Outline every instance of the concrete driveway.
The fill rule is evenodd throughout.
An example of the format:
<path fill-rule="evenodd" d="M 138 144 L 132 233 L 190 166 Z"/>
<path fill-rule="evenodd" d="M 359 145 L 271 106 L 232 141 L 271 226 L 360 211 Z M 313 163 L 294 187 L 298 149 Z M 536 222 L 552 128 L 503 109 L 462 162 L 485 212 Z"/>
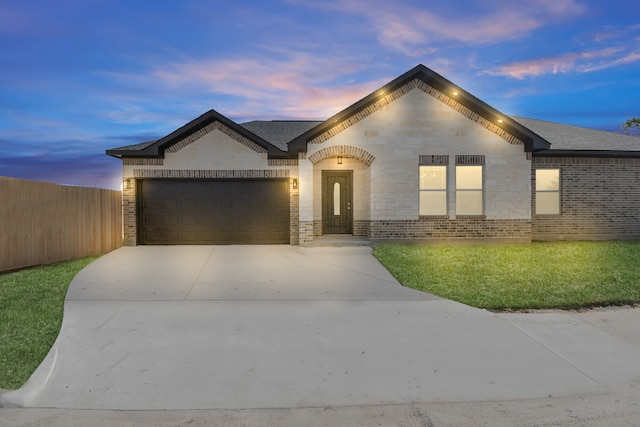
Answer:
<path fill-rule="evenodd" d="M 640 387 L 640 343 L 608 333 L 586 322 L 564 314 L 538 315 L 495 314 L 406 289 L 381 266 L 366 247 L 302 248 L 291 246 L 154 246 L 121 248 L 102 257 L 80 272 L 69 288 L 61 334 L 48 356 L 24 388 L 1 396 L 4 403 L 28 407 L 127 410 L 289 408 L 517 399 L 601 393 Z"/>

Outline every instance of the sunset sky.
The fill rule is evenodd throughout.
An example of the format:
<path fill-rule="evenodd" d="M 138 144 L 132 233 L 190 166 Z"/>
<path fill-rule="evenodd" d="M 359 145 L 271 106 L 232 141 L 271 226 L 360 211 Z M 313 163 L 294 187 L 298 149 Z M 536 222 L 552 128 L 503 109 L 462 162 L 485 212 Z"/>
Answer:
<path fill-rule="evenodd" d="M 81 0 L 1 0 L 0 15 L 0 175 L 103 188 L 120 188 L 120 161 L 104 154 L 105 149 L 160 138 L 212 108 L 237 122 L 253 120 L 328 118 L 416 65 L 422 63 L 504 113 L 618 132 L 625 119 L 640 116 L 640 2 L 624 0 L 461 0 L 265 0 L 259 1 L 185 0 L 181 1 Z"/>

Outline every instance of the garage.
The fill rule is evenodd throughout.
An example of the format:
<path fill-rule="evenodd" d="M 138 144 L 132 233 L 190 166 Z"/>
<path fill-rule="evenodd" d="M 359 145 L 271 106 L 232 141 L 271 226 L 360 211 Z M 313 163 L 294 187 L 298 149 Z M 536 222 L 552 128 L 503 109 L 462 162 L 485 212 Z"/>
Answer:
<path fill-rule="evenodd" d="M 138 181 L 138 226 L 140 243 L 150 245 L 175 244 L 288 244 L 290 235 L 289 179 L 143 179 Z"/>

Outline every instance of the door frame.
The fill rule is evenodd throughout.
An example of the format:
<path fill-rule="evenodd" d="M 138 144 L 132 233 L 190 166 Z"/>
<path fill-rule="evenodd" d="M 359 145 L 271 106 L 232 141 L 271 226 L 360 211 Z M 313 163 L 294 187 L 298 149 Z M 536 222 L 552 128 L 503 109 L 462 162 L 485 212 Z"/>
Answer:
<path fill-rule="evenodd" d="M 322 170 L 322 182 L 321 186 L 322 190 L 322 234 L 353 234 L 353 170 Z M 334 210 L 334 184 L 339 181 L 345 185 L 341 186 L 340 211 L 340 215 L 335 216 L 330 213 Z"/>

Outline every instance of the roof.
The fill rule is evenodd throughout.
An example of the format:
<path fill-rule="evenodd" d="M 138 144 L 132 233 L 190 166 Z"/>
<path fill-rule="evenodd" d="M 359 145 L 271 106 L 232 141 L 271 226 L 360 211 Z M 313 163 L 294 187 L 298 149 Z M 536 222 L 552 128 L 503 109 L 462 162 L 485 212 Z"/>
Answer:
<path fill-rule="evenodd" d="M 287 151 L 287 143 L 302 134 L 314 127 L 324 122 L 321 121 L 293 121 L 275 120 L 273 121 L 253 121 L 240 124 L 241 126 L 268 141 L 283 150 Z"/>
<path fill-rule="evenodd" d="M 171 146 L 201 131 L 209 125 L 218 122 L 263 148 L 267 151 L 269 157 L 274 158 L 284 158 L 289 157 L 287 153 L 273 144 L 257 135 L 214 110 L 210 110 L 194 120 L 188 123 L 166 136 L 156 141 L 106 150 L 106 154 L 119 158 L 126 157 L 135 157 L 160 158 L 164 157 L 164 151 Z"/>
<path fill-rule="evenodd" d="M 538 155 L 600 155 L 604 156 L 619 155 L 640 157 L 640 138 L 620 134 L 526 118 L 507 116 L 423 65 L 418 65 L 412 69 L 328 119 L 324 121 L 288 121 L 284 120 L 264 121 L 254 121 L 238 124 L 215 111 L 211 110 L 161 139 L 107 150 L 107 154 L 118 158 L 129 157 L 141 157 L 162 158 L 167 148 L 189 137 L 197 137 L 200 133 L 208 131 L 207 127 L 215 122 L 219 122 L 243 137 L 266 149 L 269 158 L 288 158 L 307 151 L 307 143 L 311 140 L 363 111 L 390 93 L 417 79 L 446 95 L 484 119 L 524 142 L 525 151 L 534 152 Z"/>
<path fill-rule="evenodd" d="M 588 128 L 569 125 L 528 118 L 516 117 L 511 118 L 520 123 L 547 140 L 551 143 L 551 150 L 584 150 L 631 151 L 640 151 L 640 138 L 638 137 Z"/>
<path fill-rule="evenodd" d="M 293 140 L 289 144 L 289 151 L 295 153 L 306 150 L 306 143 L 311 140 L 349 118 L 358 114 L 388 94 L 417 79 L 432 87 L 442 93 L 455 97 L 455 101 L 522 141 L 525 146 L 525 151 L 534 151 L 550 148 L 549 142 L 516 121 L 482 101 L 432 70 L 420 64 L 354 104 L 326 120 L 320 125 Z"/>
<path fill-rule="evenodd" d="M 157 141 L 158 140 L 150 140 L 152 141 L 141 142 L 141 143 L 125 146 L 112 149 L 113 150 L 124 151 L 129 150 L 133 152 L 145 149 L 146 148 Z"/>

